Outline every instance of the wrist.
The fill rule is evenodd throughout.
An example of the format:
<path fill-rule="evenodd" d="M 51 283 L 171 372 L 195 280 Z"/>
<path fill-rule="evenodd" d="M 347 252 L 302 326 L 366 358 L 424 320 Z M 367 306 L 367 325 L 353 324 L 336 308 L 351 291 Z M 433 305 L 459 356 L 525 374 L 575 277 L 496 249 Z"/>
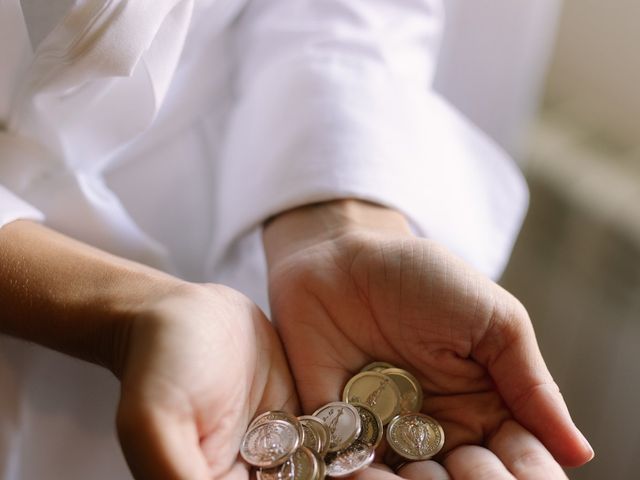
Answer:
<path fill-rule="evenodd" d="M 0 303 L 2 310 L 0 317 L 0 332 L 38 344 L 104 366 L 117 373 L 121 355 L 131 320 L 149 308 L 158 299 L 180 286 L 182 281 L 154 269 L 104 252 L 60 234 L 41 225 L 27 221 L 16 221 L 0 229 Z"/>
<path fill-rule="evenodd" d="M 410 236 L 411 230 L 405 217 L 397 211 L 377 204 L 355 199 L 344 199 L 302 206 L 276 215 L 266 222 L 263 231 L 263 241 L 266 255 L 269 266 L 290 255 L 322 242 L 336 240 L 347 235 L 363 233 L 385 233 L 393 235 Z"/>
<path fill-rule="evenodd" d="M 99 312 L 103 319 L 96 324 L 105 326 L 102 332 L 96 332 L 94 338 L 88 338 L 86 344 L 91 346 L 91 352 L 97 356 L 86 359 L 110 369 L 120 379 L 131 348 L 131 334 L 136 325 L 147 322 L 159 317 L 158 313 L 164 304 L 172 298 L 190 295 L 191 291 L 196 291 L 199 287 L 166 274 L 141 266 L 140 270 L 135 268 L 120 272 L 123 275 L 116 275 L 114 284 L 105 287 L 99 298 L 94 298 L 87 308 L 95 311 L 95 305 L 103 305 Z"/>
<path fill-rule="evenodd" d="M 134 323 L 152 318 L 157 305 L 188 287 L 188 283 L 164 273 L 140 264 L 116 257 L 105 259 L 102 273 L 87 279 L 82 288 L 82 295 L 76 298 L 66 297 L 63 306 L 53 305 L 50 317 L 59 327 L 58 332 L 45 338 L 27 338 L 48 347 L 104 367 L 119 378 L 130 347 L 129 340 Z M 33 335 L 47 335 L 47 329 L 38 329 Z M 42 323 L 41 319 L 35 318 L 34 323 Z M 94 266 L 100 271 L 100 264 Z"/>

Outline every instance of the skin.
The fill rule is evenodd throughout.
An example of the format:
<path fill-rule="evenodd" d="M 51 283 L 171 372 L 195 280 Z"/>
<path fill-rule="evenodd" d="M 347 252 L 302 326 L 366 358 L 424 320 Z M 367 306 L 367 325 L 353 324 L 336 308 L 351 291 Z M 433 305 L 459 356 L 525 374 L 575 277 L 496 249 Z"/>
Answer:
<path fill-rule="evenodd" d="M 338 399 L 347 380 L 371 361 L 385 361 L 415 373 L 426 393 L 422 411 L 436 418 L 444 428 L 447 442 L 437 460 L 410 464 L 396 473 L 380 465 L 356 476 L 364 480 L 401 478 L 466 479 L 566 479 L 561 466 L 579 466 L 592 458 L 594 452 L 572 422 L 564 402 L 540 354 L 526 309 L 511 295 L 435 242 L 414 237 L 403 217 L 391 210 L 357 201 L 341 201 L 302 208 L 282 214 L 265 227 L 264 240 L 268 260 L 271 308 L 293 371 L 304 413 L 311 412 L 320 405 Z"/>
<path fill-rule="evenodd" d="M 211 479 L 240 480 L 249 478 L 248 468 L 238 457 L 240 442 L 250 420 L 261 412 L 272 409 L 298 411 L 295 392 L 279 339 L 272 326 L 260 310 L 249 300 L 237 292 L 222 286 L 209 285 L 196 292 L 169 298 L 155 306 L 156 312 L 148 313 L 134 322 L 129 333 L 117 423 L 120 442 L 132 472 L 137 479 Z"/>
<path fill-rule="evenodd" d="M 279 338 L 265 316 L 250 300 L 234 290 L 218 285 L 197 285 L 184 282 L 144 266 L 107 254 L 32 222 L 16 221 L 0 229 L 0 331 L 108 367 L 121 381 L 121 395 L 117 418 L 118 433 L 123 452 L 136 480 L 161 480 L 249 479 L 248 468 L 237 456 L 241 438 L 250 420 L 258 413 L 271 409 L 297 410 L 296 394 Z"/>
<path fill-rule="evenodd" d="M 366 363 L 380 359 L 415 372 L 426 390 L 424 410 L 442 422 L 448 439 L 439 460 L 409 464 L 395 472 L 381 462 L 356 476 L 366 479 L 566 478 L 558 465 L 580 465 L 593 454 L 576 429 L 541 358 L 526 312 L 514 298 L 431 240 L 413 238 L 403 217 L 394 211 L 360 202 L 344 201 L 306 207 L 279 215 L 265 227 L 265 250 L 268 258 L 271 304 L 288 358 L 272 325 L 248 298 L 224 286 L 191 284 L 133 262 L 118 258 L 28 221 L 16 221 L 0 229 L 0 331 L 107 367 L 122 381 L 117 423 L 122 450 L 136 479 L 247 479 L 250 473 L 237 456 L 240 440 L 250 420 L 258 413 L 273 408 L 299 413 L 296 388 L 306 414 L 322 404 L 339 398 L 343 384 Z"/>

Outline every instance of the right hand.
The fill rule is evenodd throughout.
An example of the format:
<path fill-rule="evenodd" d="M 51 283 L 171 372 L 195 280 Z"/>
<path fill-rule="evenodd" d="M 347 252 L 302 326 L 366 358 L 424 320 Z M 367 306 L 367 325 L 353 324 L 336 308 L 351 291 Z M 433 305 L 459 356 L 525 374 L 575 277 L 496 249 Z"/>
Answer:
<path fill-rule="evenodd" d="M 576 467 L 590 460 L 594 453 L 574 424 L 538 348 L 526 309 L 511 295 L 433 240 L 413 237 L 407 224 L 397 220 L 397 212 L 355 201 L 308 205 L 279 215 L 264 230 L 265 247 L 268 260 L 271 309 L 293 371 L 304 411 L 313 411 L 322 404 L 337 400 L 349 378 L 371 361 L 385 361 L 415 373 L 426 395 L 421 409 L 441 422 L 447 439 L 436 461 L 415 462 L 398 471 L 402 478 L 439 479 L 487 478 L 496 479 L 567 479 L 559 464 Z M 381 464 L 358 475 L 359 480 L 400 480 Z M 386 460 L 393 467 L 395 458 Z"/>
<path fill-rule="evenodd" d="M 294 387 L 278 336 L 259 308 L 240 293 L 221 285 L 188 285 L 183 289 L 162 298 L 143 308 L 144 313 L 133 315 L 125 330 L 121 351 L 121 365 L 115 370 L 122 383 L 117 423 L 121 447 L 136 480 L 183 479 L 195 480 L 224 479 L 249 479 L 248 467 L 238 459 L 239 444 L 249 422 L 259 412 L 270 409 L 296 411 L 298 406 Z"/>

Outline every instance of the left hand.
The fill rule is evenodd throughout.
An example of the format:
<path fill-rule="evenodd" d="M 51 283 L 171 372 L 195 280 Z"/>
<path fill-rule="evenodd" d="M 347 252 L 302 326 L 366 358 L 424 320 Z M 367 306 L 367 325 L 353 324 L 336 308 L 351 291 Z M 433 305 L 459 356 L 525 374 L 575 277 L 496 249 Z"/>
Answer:
<path fill-rule="evenodd" d="M 561 396 L 541 357 L 527 312 L 514 297 L 431 240 L 414 238 L 400 215 L 377 206 L 347 201 L 303 208 L 283 214 L 265 227 L 265 246 L 268 258 L 271 309 L 293 371 L 304 412 L 309 413 L 323 404 L 340 399 L 343 385 L 366 364 L 379 359 L 415 373 L 424 388 L 425 398 L 422 411 L 436 418 L 444 427 L 446 442 L 438 460 L 412 463 L 397 473 L 406 478 L 566 479 L 560 465 L 575 466 L 585 463 L 594 454 L 573 423 Z M 361 472 L 361 478 L 395 478 L 390 469 L 382 465 Z"/>
<path fill-rule="evenodd" d="M 118 413 L 118 431 L 123 451 L 135 479 L 246 480 L 251 479 L 248 467 L 237 455 L 240 443 L 249 423 L 257 413 L 274 409 L 296 412 L 298 406 L 293 383 L 279 339 L 271 324 L 255 304 L 237 291 L 218 285 L 182 284 L 143 303 L 123 328 L 122 354 L 117 371 L 122 381 L 121 398 Z"/>

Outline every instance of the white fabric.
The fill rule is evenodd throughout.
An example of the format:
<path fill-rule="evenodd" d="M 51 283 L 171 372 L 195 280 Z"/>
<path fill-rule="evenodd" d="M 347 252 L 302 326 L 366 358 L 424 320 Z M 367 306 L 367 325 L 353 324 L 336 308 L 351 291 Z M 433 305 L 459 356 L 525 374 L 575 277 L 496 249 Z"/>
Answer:
<path fill-rule="evenodd" d="M 37 48 L 40 43 L 54 28 L 61 20 L 75 2 L 75 0 L 21 0 L 22 11 L 25 18 L 25 22 L 28 28 L 28 32 L 33 48 Z"/>
<path fill-rule="evenodd" d="M 264 262 L 259 240 L 260 223 L 271 214 L 309 202 L 354 195 L 398 208 L 410 218 L 416 231 L 440 241 L 494 278 L 502 271 L 526 206 L 526 189 L 518 171 L 501 151 L 430 90 L 441 27 L 441 8 L 437 0 L 78 0 L 51 32 L 28 32 L 19 0 L 0 0 L 0 122 L 0 226 L 17 218 L 31 218 L 111 252 L 153 265 L 193 281 L 217 281 L 237 287 L 266 307 Z M 129 478 L 115 440 L 112 424 L 118 385 L 98 368 L 0 335 L 0 480 Z M 43 39 L 33 50 L 29 39 Z"/>

